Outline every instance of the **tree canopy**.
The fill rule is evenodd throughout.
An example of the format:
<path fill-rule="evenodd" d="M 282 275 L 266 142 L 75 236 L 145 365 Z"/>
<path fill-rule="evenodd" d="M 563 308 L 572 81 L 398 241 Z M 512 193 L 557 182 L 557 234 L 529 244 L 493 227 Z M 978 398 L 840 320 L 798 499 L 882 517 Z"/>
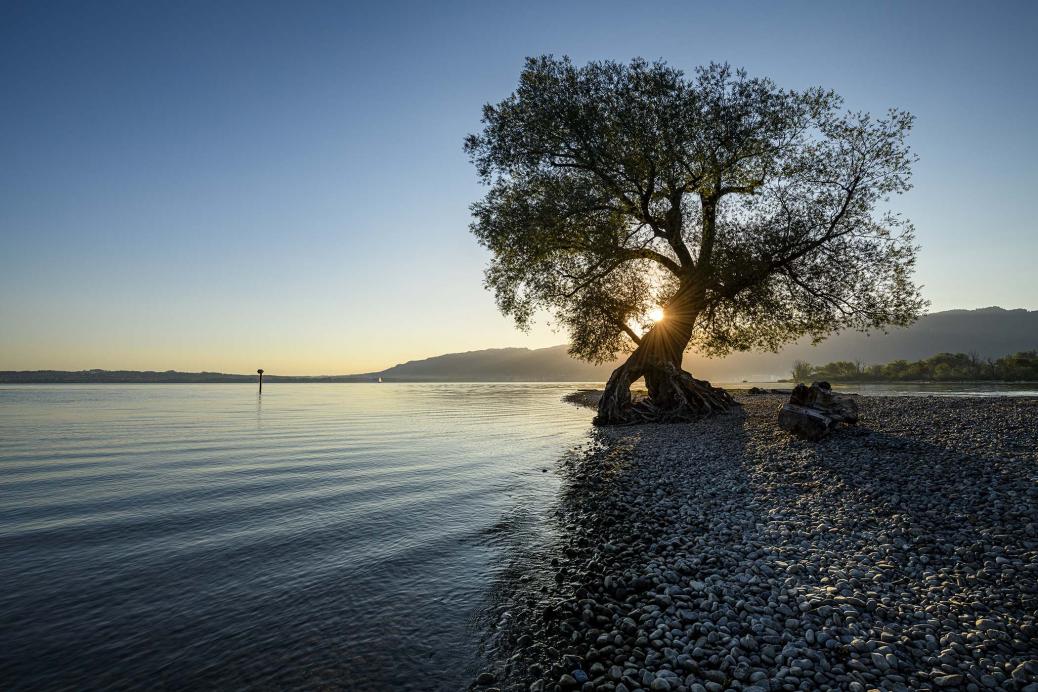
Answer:
<path fill-rule="evenodd" d="M 793 369 L 793 379 L 798 382 L 807 382 L 815 380 L 863 382 L 930 381 L 959 381 L 980 380 L 1003 381 L 1038 381 L 1038 351 L 1031 350 L 1007 355 L 996 359 L 982 358 L 977 353 L 941 353 L 919 361 L 898 360 L 884 364 L 866 365 L 862 362 L 838 361 L 819 366 L 797 361 Z"/>
<path fill-rule="evenodd" d="M 709 64 L 689 76 L 663 62 L 592 62 L 578 68 L 567 58 L 544 56 L 527 59 L 515 92 L 496 105 L 484 106 L 482 131 L 467 138 L 465 147 L 488 191 L 473 207 L 472 232 L 493 255 L 485 276 L 500 309 L 524 328 L 544 310 L 569 332 L 572 354 L 599 362 L 634 349 L 644 339 L 648 312 L 656 305 L 688 319 L 676 340 L 712 356 L 748 349 L 774 349 L 806 334 L 817 340 L 840 328 L 873 329 L 912 322 L 925 304 L 911 278 L 916 252 L 911 223 L 887 207 L 891 197 L 909 190 L 913 157 L 905 140 L 914 118 L 894 108 L 881 117 L 844 110 L 840 97 L 825 89 L 787 90 L 723 64 Z"/>

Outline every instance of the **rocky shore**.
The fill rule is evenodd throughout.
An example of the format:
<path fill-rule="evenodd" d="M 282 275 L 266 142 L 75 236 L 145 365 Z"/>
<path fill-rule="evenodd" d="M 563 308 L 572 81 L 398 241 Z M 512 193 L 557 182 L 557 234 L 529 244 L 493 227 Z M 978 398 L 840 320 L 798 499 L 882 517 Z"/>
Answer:
<path fill-rule="evenodd" d="M 738 413 L 684 425 L 647 425 L 597 430 L 589 446 L 564 464 L 565 485 L 558 509 L 558 545 L 549 583 L 517 594 L 502 623 L 499 664 L 481 676 L 474 689 L 548 690 L 683 691 L 835 689 L 864 690 L 969 689 L 1038 690 L 1038 399 L 861 397 L 861 425 L 843 428 L 817 443 L 798 441 L 776 427 L 776 412 L 785 396 L 744 394 Z"/>

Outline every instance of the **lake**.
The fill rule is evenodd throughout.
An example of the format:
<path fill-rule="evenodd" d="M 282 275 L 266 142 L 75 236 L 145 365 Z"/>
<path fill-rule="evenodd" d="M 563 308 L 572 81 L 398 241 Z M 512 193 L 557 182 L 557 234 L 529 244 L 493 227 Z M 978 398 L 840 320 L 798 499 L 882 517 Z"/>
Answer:
<path fill-rule="evenodd" d="M 261 399 L 252 385 L 60 385 L 0 386 L 0 689 L 145 686 L 387 689 L 460 689 L 480 671 L 480 647 L 517 556 L 539 535 L 558 482 L 554 466 L 567 449 L 585 439 L 593 412 L 559 402 L 575 385 L 474 385 L 279 384 L 266 386 Z"/>
<path fill-rule="evenodd" d="M 831 384 L 834 390 L 877 396 L 950 396 L 954 397 L 973 396 L 987 397 L 995 396 L 1038 397 L 1038 383 L 1028 382 L 1020 383 L 1006 382 L 937 382 L 915 383 L 911 382 L 893 383 L 842 383 L 836 382 Z M 754 387 L 781 389 L 790 389 L 795 385 L 791 382 L 760 382 L 714 383 L 719 386 L 736 390 Z"/>
<path fill-rule="evenodd" d="M 498 619 L 518 574 L 529 571 L 537 546 L 551 547 L 551 507 L 560 484 L 555 464 L 588 437 L 593 411 L 561 403 L 561 396 L 586 384 L 268 384 L 261 398 L 253 385 L 0 385 L 0 688 L 222 687 L 387 689 L 460 689 L 482 669 L 490 625 Z M 907 393 L 888 384 L 848 388 L 875 393 Z M 989 387 L 966 393 L 1005 393 Z M 942 394 L 963 393 L 949 384 Z"/>

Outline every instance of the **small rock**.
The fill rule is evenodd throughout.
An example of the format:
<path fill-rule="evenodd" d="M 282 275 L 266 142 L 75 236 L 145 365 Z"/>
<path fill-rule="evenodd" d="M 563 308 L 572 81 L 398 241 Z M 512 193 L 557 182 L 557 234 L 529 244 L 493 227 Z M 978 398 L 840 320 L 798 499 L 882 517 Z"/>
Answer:
<path fill-rule="evenodd" d="M 951 674 L 949 675 L 944 675 L 938 676 L 933 679 L 934 684 L 940 687 L 957 687 L 961 685 L 963 680 L 963 675 L 959 674 Z"/>

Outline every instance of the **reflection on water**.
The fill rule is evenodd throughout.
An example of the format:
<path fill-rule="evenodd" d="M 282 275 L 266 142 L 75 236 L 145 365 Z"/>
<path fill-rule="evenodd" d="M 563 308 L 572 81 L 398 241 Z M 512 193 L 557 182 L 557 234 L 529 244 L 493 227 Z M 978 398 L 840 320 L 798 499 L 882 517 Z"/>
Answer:
<path fill-rule="evenodd" d="M 881 384 L 835 385 L 836 389 L 844 389 L 870 395 L 887 395 L 978 396 L 1025 396 L 1029 397 L 1038 396 L 1038 386 L 1034 383 L 1013 384 L 993 383 L 934 383 L 920 384 L 902 383 L 900 384 Z"/>
<path fill-rule="evenodd" d="M 834 389 L 867 395 L 924 396 L 1013 396 L 1038 397 L 1038 383 L 963 383 L 948 382 L 944 383 L 831 383 Z M 714 383 L 723 387 L 737 390 L 755 387 L 781 389 L 789 389 L 795 385 L 791 382 L 739 382 L 737 383 Z"/>
<path fill-rule="evenodd" d="M 585 438 L 593 412 L 559 402 L 576 385 L 339 385 L 267 384 L 260 400 L 252 385 L 0 386 L 0 687 L 219 686 L 458 689 L 477 673 L 490 584 L 500 582 L 511 546 L 534 537 L 558 482 L 550 470 L 562 453 Z"/>

